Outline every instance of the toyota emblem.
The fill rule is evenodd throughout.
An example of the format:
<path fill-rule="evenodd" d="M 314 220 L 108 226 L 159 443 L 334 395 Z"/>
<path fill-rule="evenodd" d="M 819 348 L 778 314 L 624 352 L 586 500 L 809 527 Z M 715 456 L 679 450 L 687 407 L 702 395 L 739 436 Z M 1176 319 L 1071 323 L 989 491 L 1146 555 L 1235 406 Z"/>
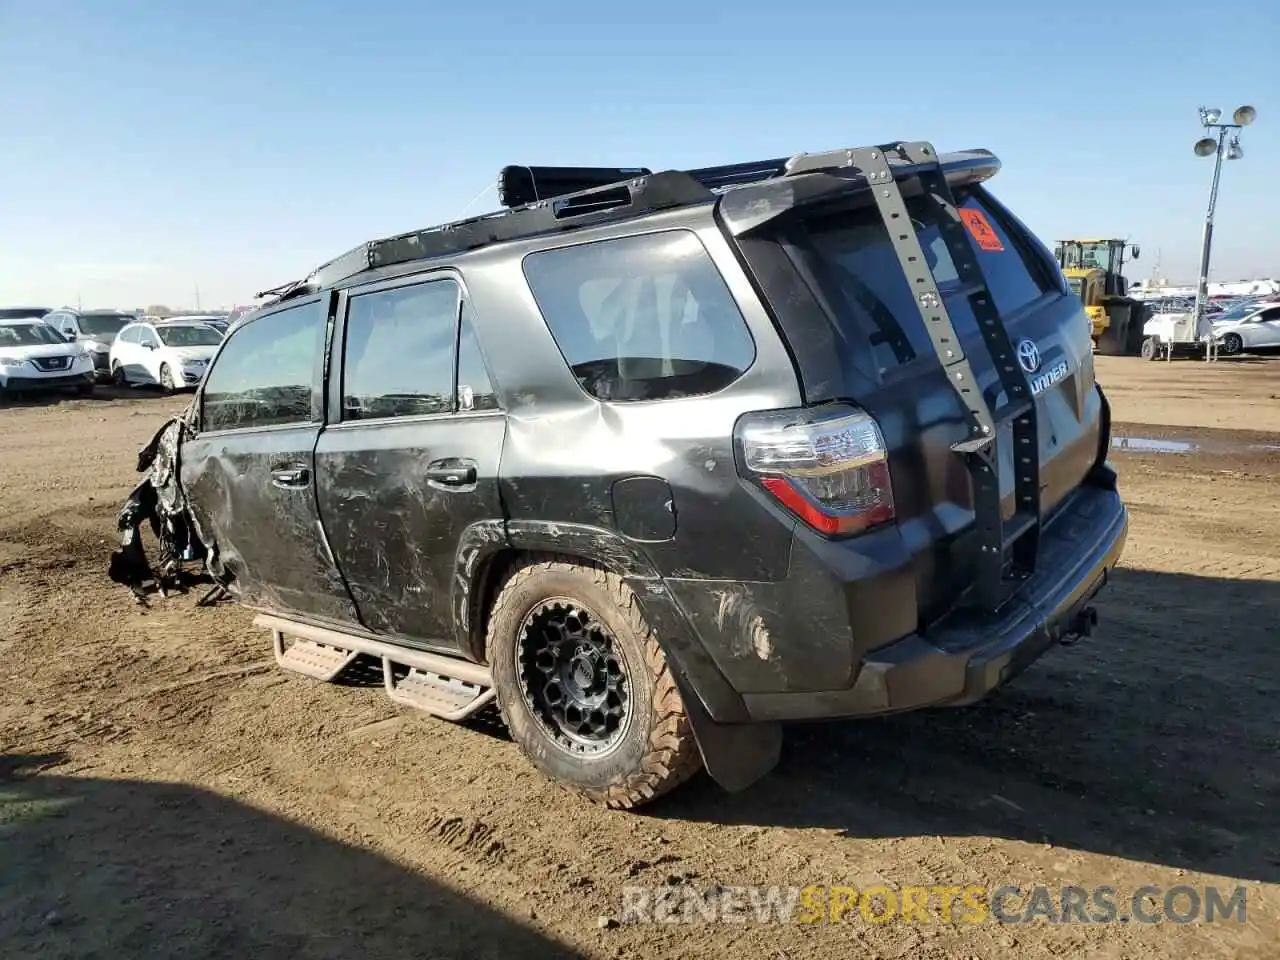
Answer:
<path fill-rule="evenodd" d="M 1039 369 L 1041 361 L 1039 351 L 1035 343 L 1027 338 L 1018 343 L 1016 350 L 1019 363 L 1025 372 L 1029 374 Z"/>

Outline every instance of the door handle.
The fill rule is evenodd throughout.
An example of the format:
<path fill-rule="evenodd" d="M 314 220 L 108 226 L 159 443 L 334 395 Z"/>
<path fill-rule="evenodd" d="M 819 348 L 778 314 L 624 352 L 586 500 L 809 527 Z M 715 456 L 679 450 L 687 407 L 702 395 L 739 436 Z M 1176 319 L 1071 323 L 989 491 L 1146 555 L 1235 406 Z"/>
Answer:
<path fill-rule="evenodd" d="M 310 481 L 310 471 L 305 468 L 286 468 L 273 470 L 271 474 L 273 485 L 282 488 L 297 488 L 309 486 Z"/>
<path fill-rule="evenodd" d="M 426 471 L 426 479 L 447 486 L 463 486 L 475 483 L 477 476 L 476 464 L 472 461 L 465 460 L 439 460 L 429 464 Z"/>

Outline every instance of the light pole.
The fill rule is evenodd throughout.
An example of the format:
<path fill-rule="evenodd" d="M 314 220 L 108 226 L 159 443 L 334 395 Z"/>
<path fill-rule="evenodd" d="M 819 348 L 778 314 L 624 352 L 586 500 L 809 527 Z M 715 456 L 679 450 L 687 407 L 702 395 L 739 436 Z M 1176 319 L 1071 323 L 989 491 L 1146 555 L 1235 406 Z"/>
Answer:
<path fill-rule="evenodd" d="M 1232 123 L 1221 123 L 1222 111 L 1215 108 L 1199 108 L 1200 121 L 1206 132 L 1212 134 L 1199 139 L 1194 146 L 1194 151 L 1198 157 L 1215 156 L 1215 164 L 1208 206 L 1205 219 L 1198 285 L 1194 313 L 1197 336 L 1208 298 L 1207 289 L 1214 218 L 1224 152 L 1228 160 L 1240 159 L 1243 155 L 1237 131 L 1250 124 L 1256 117 L 1256 109 L 1246 105 L 1235 110 Z M 1206 357 L 1212 344 L 1212 336 L 1206 349 Z M 1227 138 L 1230 133 L 1231 137 L 1229 145 Z"/>

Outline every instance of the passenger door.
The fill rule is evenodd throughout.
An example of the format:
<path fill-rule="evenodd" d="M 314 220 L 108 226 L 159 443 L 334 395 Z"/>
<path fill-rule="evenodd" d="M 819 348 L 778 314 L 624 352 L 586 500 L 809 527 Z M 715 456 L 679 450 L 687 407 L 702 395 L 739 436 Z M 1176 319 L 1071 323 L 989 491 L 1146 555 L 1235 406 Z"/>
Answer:
<path fill-rule="evenodd" d="M 460 278 L 449 273 L 363 286 L 340 297 L 339 316 L 345 316 L 332 350 L 328 418 L 316 450 L 317 492 L 326 533 L 365 625 L 379 634 L 429 648 L 454 651 L 465 641 L 452 601 L 459 541 L 472 523 L 502 520 L 497 482 L 505 425 L 478 346 Z"/>
<path fill-rule="evenodd" d="M 181 448 L 182 484 L 203 533 L 215 541 L 219 560 L 235 578 L 242 602 L 251 607 L 341 625 L 357 623 L 356 610 L 325 540 L 314 490 L 314 449 L 321 426 L 323 363 L 329 300 L 327 294 L 257 317 L 235 330 L 227 339 L 198 392 L 199 435 Z"/>

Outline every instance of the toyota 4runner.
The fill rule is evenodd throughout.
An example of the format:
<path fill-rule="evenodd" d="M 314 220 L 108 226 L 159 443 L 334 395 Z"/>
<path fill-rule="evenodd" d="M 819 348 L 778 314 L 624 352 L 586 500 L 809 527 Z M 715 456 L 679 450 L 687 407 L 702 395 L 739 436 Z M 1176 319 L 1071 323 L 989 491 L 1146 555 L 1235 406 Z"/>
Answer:
<path fill-rule="evenodd" d="M 727 790 L 743 789 L 777 764 L 783 721 L 867 716 L 978 700 L 1058 643 L 1088 634 L 1097 620 L 1091 602 L 1123 551 L 1128 521 L 1109 462 L 1109 405 L 1095 381 L 1088 321 L 1048 250 L 988 189 L 1000 163 L 983 149 L 938 156 L 928 143 L 899 143 L 697 170 L 506 167 L 500 176 L 503 212 L 363 244 L 288 287 L 225 338 L 186 415 L 143 458 L 161 495 L 134 493 L 121 529 L 154 508 L 171 555 L 202 558 L 209 573 L 270 630 L 281 666 L 334 681 L 361 656 L 379 661 L 390 697 L 456 722 L 495 702 L 518 745 L 544 774 L 600 803 L 626 808 L 652 800 L 703 768 Z"/>

